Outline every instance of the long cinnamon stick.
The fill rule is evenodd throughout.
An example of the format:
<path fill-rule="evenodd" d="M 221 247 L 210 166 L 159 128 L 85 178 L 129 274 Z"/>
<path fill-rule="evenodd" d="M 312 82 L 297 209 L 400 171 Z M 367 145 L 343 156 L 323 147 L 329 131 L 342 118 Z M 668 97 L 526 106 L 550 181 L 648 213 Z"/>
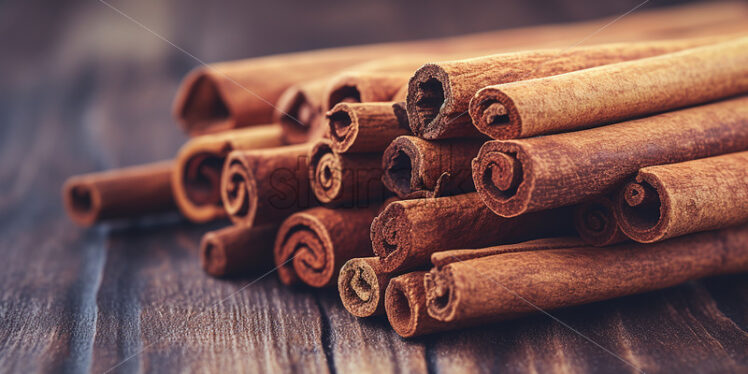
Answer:
<path fill-rule="evenodd" d="M 331 147 L 334 153 L 352 153 L 383 152 L 392 141 L 399 136 L 409 134 L 410 130 L 407 123 L 407 119 L 402 112 L 393 107 L 394 102 L 384 102 L 380 103 L 339 103 L 326 114 L 331 143 Z"/>
<path fill-rule="evenodd" d="M 430 316 L 427 311 L 424 278 L 426 272 L 418 271 L 396 277 L 390 280 L 385 293 L 385 307 L 388 320 L 396 333 L 406 338 L 438 332 L 450 328 L 449 324 L 437 320 Z"/>
<path fill-rule="evenodd" d="M 593 247 L 511 253 L 452 263 L 430 273 L 424 279 L 427 294 L 428 312 L 435 319 L 457 325 L 474 324 L 513 318 L 533 312 L 582 304 L 669 287 L 693 279 L 748 270 L 748 225 L 737 228 L 701 233 L 653 244 L 627 243 L 604 249 Z"/>
<path fill-rule="evenodd" d="M 616 204 L 616 214 L 619 218 L 621 229 L 629 238 L 642 243 L 650 243 L 694 232 L 717 229 L 748 222 L 748 151 L 673 164 L 647 167 L 640 169 L 634 181 L 630 182 L 622 189 Z"/>
<path fill-rule="evenodd" d="M 234 150 L 247 150 L 281 146 L 281 128 L 277 125 L 264 125 L 251 128 L 226 131 L 221 133 L 205 135 L 192 138 L 179 149 L 172 179 L 173 192 L 178 206 L 183 215 L 193 222 L 206 222 L 225 217 L 226 213 L 222 205 L 220 188 L 222 168 L 227 155 Z"/>
<path fill-rule="evenodd" d="M 164 161 L 155 163 L 100 172 L 73 176 L 67 179 L 62 188 L 63 201 L 69 217 L 77 224 L 81 226 L 89 226 L 104 220 L 134 218 L 144 215 L 163 212 L 175 209 L 171 185 L 171 176 L 173 168 L 173 161 Z"/>
<path fill-rule="evenodd" d="M 547 211 L 518 217 L 514 219 L 502 219 L 491 212 L 483 203 L 477 193 L 446 197 L 397 201 L 390 203 L 373 221 L 371 227 L 371 239 L 374 252 L 380 259 L 385 271 L 402 271 L 426 265 L 432 253 L 448 249 L 467 248 L 480 248 L 488 245 L 515 242 L 546 236 L 561 235 L 571 231 L 571 213 L 568 209 Z"/>
<path fill-rule="evenodd" d="M 315 205 L 310 193 L 308 174 L 308 153 L 311 147 L 308 143 L 260 150 L 234 151 L 230 153 L 224 164 L 221 176 L 221 199 L 229 217 L 236 225 L 249 226 L 279 222 L 291 214 Z"/>
<path fill-rule="evenodd" d="M 597 67 L 554 76 L 486 87 L 477 92 L 471 102 L 470 115 L 479 131 L 495 139 L 522 138 L 579 129 L 701 103 L 748 92 L 748 37 L 728 41 L 648 58 Z"/>
<path fill-rule="evenodd" d="M 322 108 L 322 99 L 329 81 L 328 77 L 296 84 L 288 88 L 279 98 L 273 114 L 273 122 L 279 123 L 282 129 L 282 140 L 288 144 L 296 144 L 314 140 L 323 137 L 326 131 Z"/>
<path fill-rule="evenodd" d="M 395 274 L 386 271 L 382 268 L 378 257 L 363 257 L 361 258 L 354 258 L 346 262 L 341 269 L 338 278 L 338 289 L 340 297 L 344 307 L 352 314 L 358 317 L 367 317 L 385 313 L 384 304 L 385 291 L 390 280 Z"/>
<path fill-rule="evenodd" d="M 285 220 L 279 229 L 274 248 L 275 263 L 278 268 L 278 275 L 283 283 L 289 285 L 300 281 L 313 287 L 323 287 L 335 284 L 335 277 L 344 263 L 353 258 L 371 255 L 371 244 L 365 231 L 380 209 L 380 205 L 373 205 L 367 208 L 335 209 L 317 207 L 293 214 Z"/>
<path fill-rule="evenodd" d="M 537 50 L 502 54 L 464 60 L 425 65 L 415 72 L 409 83 L 407 110 L 412 133 L 426 139 L 438 139 L 458 137 L 483 137 L 472 125 L 471 119 L 467 114 L 470 100 L 479 89 L 488 86 L 561 74 L 602 65 L 654 56 L 712 43 L 725 37 L 645 42 L 624 43 L 562 49 Z M 487 117 L 505 119 L 508 114 L 489 111 Z M 516 111 L 511 107 L 506 110 L 516 117 Z M 555 116 L 549 116 L 550 121 L 563 120 Z M 480 107 L 481 101 L 477 98 L 475 104 Z M 537 107 L 540 111 L 546 107 Z M 607 77 L 606 81 L 615 78 Z"/>
<path fill-rule="evenodd" d="M 590 199 L 580 204 L 575 208 L 574 217 L 575 228 L 583 241 L 590 245 L 597 246 L 606 246 L 619 243 L 629 239 L 624 235 L 619 226 L 619 221 L 615 214 L 615 209 L 613 200 L 607 196 L 599 196 Z"/>
<path fill-rule="evenodd" d="M 206 233 L 201 240 L 200 251 L 200 258 L 202 267 L 206 273 L 218 277 L 232 276 L 270 270 L 273 263 L 273 245 L 278 228 L 275 224 L 256 227 L 231 226 L 218 230 Z"/>
<path fill-rule="evenodd" d="M 388 61 L 378 62 L 367 71 L 364 66 L 360 71 L 347 71 L 332 79 L 324 96 L 324 110 L 330 110 L 337 104 L 346 102 L 351 103 L 384 102 L 393 100 L 402 87 L 407 84 L 409 78 L 413 71 L 429 59 L 425 56 L 413 57 L 403 56 L 394 61 L 396 67 L 392 69 L 387 69 L 388 65 L 393 65 Z M 382 70 L 393 70 L 395 71 L 380 71 Z"/>
<path fill-rule="evenodd" d="M 436 197 L 451 194 L 456 194 L 474 191 L 470 167 L 470 162 L 477 154 L 484 141 L 478 140 L 464 139 L 460 140 L 428 141 L 412 136 L 399 136 L 386 149 L 382 157 L 383 182 L 386 187 L 402 198 L 425 197 Z"/>
<path fill-rule="evenodd" d="M 576 237 L 556 237 L 552 238 L 544 238 L 513 244 L 509 244 L 477 249 L 457 249 L 434 252 L 431 256 L 431 262 L 437 268 L 441 268 L 448 264 L 501 254 L 551 249 L 575 248 L 584 246 L 584 242 Z"/>
<path fill-rule="evenodd" d="M 309 164 L 308 177 L 311 182 L 311 189 L 318 200 L 323 204 L 364 203 L 371 201 L 383 201 L 388 195 L 381 181 L 382 172 L 380 163 L 381 153 L 341 154 L 333 153 L 329 140 L 319 140 L 309 152 Z"/>
<path fill-rule="evenodd" d="M 579 203 L 592 196 L 608 193 L 613 188 L 642 167 L 690 160 L 748 149 L 748 96 L 588 130 L 535 138 L 486 142 L 472 164 L 474 184 L 487 205 L 496 213 L 505 217 L 513 217 L 524 213 Z"/>

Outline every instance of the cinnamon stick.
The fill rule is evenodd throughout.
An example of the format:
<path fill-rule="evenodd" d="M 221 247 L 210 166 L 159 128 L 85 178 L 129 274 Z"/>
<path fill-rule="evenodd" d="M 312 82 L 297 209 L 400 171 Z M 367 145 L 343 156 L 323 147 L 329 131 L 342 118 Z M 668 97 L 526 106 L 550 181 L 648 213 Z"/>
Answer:
<path fill-rule="evenodd" d="M 477 92 L 470 105 L 470 114 L 478 130 L 494 139 L 522 138 L 583 128 L 702 103 L 742 93 L 748 92 L 748 36 L 733 40 L 643 59 L 602 66 L 554 76 L 486 87 Z"/>
<path fill-rule="evenodd" d="M 409 83 L 407 110 L 412 133 L 426 139 L 438 139 L 460 137 L 483 137 L 472 125 L 471 119 L 467 114 L 470 100 L 479 89 L 487 86 L 551 76 L 618 62 L 640 59 L 709 44 L 724 39 L 724 37 L 712 37 L 708 38 L 609 44 L 593 46 L 558 49 L 535 50 L 494 55 L 477 58 L 425 65 L 415 72 Z M 492 108 L 484 114 L 481 110 L 481 118 L 473 117 L 474 120 L 485 118 L 505 120 L 509 112 L 514 116 L 518 116 L 511 106 L 507 108 L 507 113 L 497 112 Z M 549 121 L 563 120 L 557 116 L 549 116 Z M 615 81 L 617 78 L 607 77 L 603 81 Z M 475 105 L 480 106 L 480 99 L 476 99 Z M 546 109 L 540 105 L 539 110 Z"/>
<path fill-rule="evenodd" d="M 99 222 L 106 220 L 134 218 L 145 215 L 169 211 L 175 208 L 171 185 L 171 176 L 173 168 L 173 160 L 154 163 L 94 173 L 73 176 L 67 179 L 62 188 L 63 202 L 70 218 L 77 224 L 81 226 L 91 226 Z"/>
<path fill-rule="evenodd" d="M 221 176 L 221 195 L 223 204 L 230 219 L 237 225 L 248 226 L 279 222 L 291 214 L 315 205 L 310 193 L 308 174 L 308 153 L 311 147 L 308 143 L 260 150 L 234 151 L 230 153 L 224 164 Z"/>
<path fill-rule="evenodd" d="M 278 227 L 274 225 L 267 225 L 251 228 L 239 226 L 231 226 L 206 233 L 202 238 L 200 246 L 200 258 L 202 267 L 206 273 L 216 277 L 226 277 L 270 270 L 273 263 L 273 245 Z"/>
<path fill-rule="evenodd" d="M 326 115 L 331 142 L 332 151 L 336 153 L 352 153 L 383 152 L 392 141 L 399 136 L 409 134 L 410 130 L 407 123 L 407 119 L 402 112 L 393 107 L 394 102 L 384 102 L 380 103 L 340 103 L 334 106 Z"/>
<path fill-rule="evenodd" d="M 377 153 L 343 154 L 337 154 L 332 151 L 330 140 L 320 140 L 312 148 L 309 155 L 309 162 L 308 177 L 311 182 L 311 189 L 318 200 L 323 204 L 364 203 L 371 201 L 383 201 L 388 195 L 381 181 L 381 154 Z"/>
<path fill-rule="evenodd" d="M 277 125 L 264 125 L 250 128 L 227 131 L 221 133 L 205 135 L 192 138 L 181 147 L 177 155 L 174 171 L 171 182 L 175 199 L 182 214 L 193 222 L 206 222 L 225 217 L 226 213 L 222 205 L 220 188 L 222 168 L 227 155 L 234 150 L 247 150 L 281 146 L 281 128 Z"/>
<path fill-rule="evenodd" d="M 470 139 L 439 141 L 428 141 L 412 136 L 399 136 L 386 149 L 382 157 L 382 164 L 383 174 L 382 181 L 387 188 L 402 198 L 425 197 L 433 197 L 470 192 L 475 190 L 472 180 L 470 162 L 477 154 L 484 141 Z"/>
<path fill-rule="evenodd" d="M 398 68 L 393 71 L 380 71 L 386 69 L 388 62 L 379 62 L 369 71 L 348 71 L 340 74 L 331 81 L 324 96 L 324 110 L 330 110 L 339 103 L 353 103 L 384 102 L 393 100 L 402 87 L 407 84 L 409 78 L 413 71 L 428 60 L 427 56 L 411 57 L 404 56 L 399 58 L 403 61 L 394 61 Z"/>
<path fill-rule="evenodd" d="M 571 212 L 567 209 L 546 211 L 535 214 L 525 215 L 512 219 L 502 219 L 491 212 L 483 203 L 477 193 L 446 197 L 397 201 L 390 203 L 373 221 L 371 227 L 371 240 L 374 253 L 379 257 L 385 271 L 402 271 L 426 265 L 432 253 L 448 249 L 467 248 L 479 248 L 491 245 L 514 242 L 547 236 L 557 236 L 571 231 Z"/>
<path fill-rule="evenodd" d="M 530 212 L 579 203 L 592 196 L 608 193 L 642 167 L 690 160 L 748 149 L 748 96 L 662 114 L 612 125 L 570 133 L 525 139 L 486 142 L 472 164 L 474 184 L 487 205 L 498 215 L 511 217 Z"/>
<path fill-rule="evenodd" d="M 335 284 L 335 277 L 344 263 L 353 258 L 371 255 L 371 245 L 366 230 L 381 207 L 378 204 L 366 208 L 336 209 L 317 207 L 293 214 L 285 220 L 279 229 L 274 248 L 274 257 L 280 279 L 284 284 L 290 285 L 300 281 L 312 287 L 323 287 Z"/>
<path fill-rule="evenodd" d="M 279 123 L 282 129 L 282 140 L 288 144 L 296 144 L 314 140 L 323 137 L 326 130 L 322 113 L 322 100 L 330 78 L 323 78 L 296 84 L 285 90 L 278 100 L 273 116 L 273 122 Z"/>
<path fill-rule="evenodd" d="M 386 271 L 382 268 L 378 257 L 363 257 L 351 259 L 344 264 L 341 269 L 338 278 L 338 289 L 340 297 L 344 307 L 352 314 L 358 317 L 367 317 L 385 313 L 384 304 L 385 291 L 390 280 L 395 274 Z"/>
<path fill-rule="evenodd" d="M 427 311 L 424 278 L 426 272 L 419 271 L 402 275 L 391 279 L 386 289 L 385 296 L 385 307 L 388 320 L 396 333 L 405 338 L 428 334 L 448 329 L 450 325 L 432 318 Z"/>
<path fill-rule="evenodd" d="M 619 218 L 621 229 L 629 238 L 642 243 L 650 243 L 694 232 L 717 229 L 748 222 L 748 152 L 741 152 L 668 165 L 652 166 L 640 169 L 634 181 L 630 182 L 622 189 L 616 204 L 616 214 Z"/>
<path fill-rule="evenodd" d="M 614 204 L 610 197 L 606 196 L 599 196 L 590 199 L 580 204 L 575 208 L 574 217 L 574 221 L 575 227 L 579 235 L 585 243 L 595 246 L 606 246 L 622 242 L 628 239 L 623 233 L 619 227 L 619 221 L 616 216 Z"/>
<path fill-rule="evenodd" d="M 695 234 L 654 244 L 625 243 L 604 249 L 590 247 L 510 253 L 453 263 L 432 271 L 424 278 L 429 315 L 438 320 L 456 325 L 475 324 L 510 319 L 540 310 L 548 310 L 599 301 L 673 286 L 693 279 L 737 272 L 748 271 L 748 225 L 736 228 Z"/>
<path fill-rule="evenodd" d="M 544 238 L 513 244 L 509 244 L 477 249 L 457 249 L 434 252 L 431 256 L 431 263 L 437 268 L 441 268 L 448 264 L 501 254 L 551 249 L 575 248 L 584 246 L 584 242 L 576 237 L 556 237 L 552 238 Z"/>

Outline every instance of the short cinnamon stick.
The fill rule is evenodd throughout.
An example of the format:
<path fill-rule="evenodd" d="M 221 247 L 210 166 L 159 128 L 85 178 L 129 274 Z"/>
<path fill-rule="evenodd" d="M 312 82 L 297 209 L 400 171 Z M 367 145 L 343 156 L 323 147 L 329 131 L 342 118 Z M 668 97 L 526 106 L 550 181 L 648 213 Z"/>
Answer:
<path fill-rule="evenodd" d="M 487 205 L 497 214 L 506 217 L 513 217 L 524 213 L 579 203 L 592 196 L 608 193 L 642 167 L 683 161 L 740 151 L 748 149 L 748 96 L 588 130 L 535 138 L 486 142 L 472 164 L 474 184 Z"/>
<path fill-rule="evenodd" d="M 326 131 L 324 124 L 322 105 L 322 99 L 329 81 L 328 77 L 318 79 L 294 85 L 285 90 L 277 102 L 273 117 L 273 122 L 279 123 L 282 129 L 282 139 L 287 144 L 297 144 L 317 139 L 323 137 Z"/>
<path fill-rule="evenodd" d="M 341 269 L 338 278 L 338 289 L 343 306 L 352 314 L 358 317 L 367 317 L 385 313 L 384 304 L 385 291 L 390 280 L 395 274 L 386 271 L 382 268 L 378 257 L 364 257 L 362 258 L 354 258 L 346 262 Z"/>
<path fill-rule="evenodd" d="M 748 222 L 748 151 L 673 164 L 641 168 L 636 178 L 622 189 L 616 205 L 616 213 L 619 219 L 622 231 L 633 240 L 644 243 L 650 243 L 694 232 L 717 229 Z"/>
<path fill-rule="evenodd" d="M 337 154 L 333 152 L 329 140 L 319 140 L 310 151 L 308 177 L 311 182 L 312 191 L 318 200 L 323 204 L 364 203 L 371 201 L 383 201 L 388 195 L 381 181 L 381 154 L 377 153 L 343 154 Z"/>
<path fill-rule="evenodd" d="M 514 219 L 502 219 L 491 212 L 483 203 L 477 193 L 446 197 L 397 201 L 390 203 L 373 221 L 371 227 L 371 239 L 374 252 L 380 259 L 385 271 L 402 271 L 427 265 L 432 253 L 449 249 L 466 248 L 480 248 L 490 245 L 515 242 L 546 236 L 555 236 L 570 232 L 571 228 L 571 213 L 568 209 L 547 211 L 518 217 Z"/>
<path fill-rule="evenodd" d="M 350 71 L 340 74 L 331 80 L 324 98 L 324 110 L 330 110 L 339 103 L 352 103 L 385 102 L 393 100 L 402 87 L 406 85 L 413 70 L 428 60 L 426 56 L 414 58 L 402 57 L 407 67 L 393 71 Z M 386 61 L 375 64 L 372 69 L 386 69 L 386 67 L 377 65 L 387 65 Z M 396 65 L 401 65 L 396 60 Z"/>
<path fill-rule="evenodd" d="M 748 270 L 748 225 L 736 228 L 695 234 L 654 244 L 625 243 L 604 249 L 593 247 L 511 253 L 452 263 L 433 271 L 424 278 L 429 315 L 438 320 L 458 325 L 475 324 L 508 319 L 534 312 L 582 304 L 665 288 L 694 279 Z"/>
<path fill-rule="evenodd" d="M 426 298 L 424 286 L 424 276 L 426 272 L 418 271 L 396 277 L 390 280 L 385 293 L 385 307 L 388 320 L 396 333 L 403 337 L 408 338 L 437 332 L 450 328 L 449 324 L 434 319 L 427 313 Z"/>
<path fill-rule="evenodd" d="M 461 249 L 447 250 L 435 252 L 431 255 L 431 262 L 437 268 L 441 268 L 448 264 L 501 254 L 551 249 L 575 248 L 584 246 L 584 242 L 576 237 L 556 237 L 539 239 L 513 244 L 509 244 L 477 249 Z"/>
<path fill-rule="evenodd" d="M 412 136 L 399 136 L 386 149 L 382 157 L 383 182 L 386 187 L 402 198 L 425 197 L 433 197 L 470 192 L 475 190 L 472 180 L 470 165 L 471 160 L 476 156 L 484 141 L 467 139 L 439 141 L 428 141 Z"/>
<path fill-rule="evenodd" d="M 250 128 L 227 131 L 221 133 L 205 135 L 192 138 L 180 148 L 176 160 L 172 181 L 173 192 L 178 206 L 183 215 L 193 222 L 206 222 L 225 217 L 226 213 L 222 205 L 220 188 L 222 168 L 227 155 L 234 150 L 245 150 L 269 148 L 281 145 L 281 128 L 277 125 L 264 125 Z"/>
<path fill-rule="evenodd" d="M 273 245 L 278 227 L 274 225 L 267 225 L 253 228 L 238 226 L 231 226 L 218 230 L 206 233 L 201 240 L 200 251 L 200 258 L 202 267 L 206 273 L 218 277 L 233 276 L 270 270 L 273 263 Z"/>
<path fill-rule="evenodd" d="M 81 226 L 90 226 L 105 220 L 135 218 L 145 215 L 163 212 L 175 209 L 171 185 L 171 176 L 173 168 L 173 160 L 154 163 L 100 172 L 73 176 L 67 179 L 62 188 L 63 201 L 69 217 L 77 224 Z"/>
<path fill-rule="evenodd" d="M 327 113 L 326 117 L 331 141 L 331 147 L 334 153 L 354 153 L 383 152 L 392 141 L 399 136 L 409 134 L 410 130 L 407 123 L 407 118 L 403 116 L 401 111 L 396 110 L 393 106 L 395 102 L 384 102 L 380 103 L 339 103 Z"/>
<path fill-rule="evenodd" d="M 477 92 L 470 105 L 470 115 L 479 131 L 495 139 L 523 138 L 584 128 L 711 101 L 748 92 L 748 37 L 731 40 L 653 57 L 602 66 L 554 76 L 486 87 Z"/>
<path fill-rule="evenodd" d="M 238 151 L 231 152 L 225 161 L 221 176 L 221 194 L 223 205 L 230 219 L 237 225 L 248 226 L 279 222 L 291 214 L 314 205 L 314 200 L 311 196 L 308 175 L 308 153 L 311 147 L 308 143 L 260 150 Z"/>
<path fill-rule="evenodd" d="M 371 244 L 365 230 L 380 209 L 379 204 L 366 208 L 332 209 L 324 207 L 317 207 L 293 214 L 285 220 L 279 229 L 274 248 L 275 263 L 278 268 L 278 275 L 283 283 L 289 285 L 300 281 L 313 287 L 323 287 L 335 284 L 335 279 L 344 263 L 353 258 L 371 255 Z"/>
<path fill-rule="evenodd" d="M 590 245 L 597 246 L 606 246 L 622 242 L 628 239 L 619 228 L 619 221 L 615 214 L 615 209 L 613 200 L 607 196 L 600 196 L 590 199 L 580 204 L 575 208 L 574 217 L 574 222 L 576 230 L 584 242 Z"/>

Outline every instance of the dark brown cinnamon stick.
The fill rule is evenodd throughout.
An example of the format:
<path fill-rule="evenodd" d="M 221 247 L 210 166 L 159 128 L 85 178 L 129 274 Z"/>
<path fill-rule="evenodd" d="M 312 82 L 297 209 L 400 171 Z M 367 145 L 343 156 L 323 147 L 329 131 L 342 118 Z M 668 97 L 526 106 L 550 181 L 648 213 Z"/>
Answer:
<path fill-rule="evenodd" d="M 200 258 L 202 267 L 206 273 L 218 277 L 233 276 L 271 270 L 273 263 L 273 245 L 278 227 L 274 225 L 266 225 L 252 228 L 239 226 L 231 226 L 218 230 L 206 233 L 201 240 L 200 251 Z"/>
<path fill-rule="evenodd" d="M 438 139 L 460 137 L 483 137 L 472 125 L 471 117 L 467 116 L 469 102 L 475 93 L 480 89 L 487 86 L 561 74 L 602 65 L 654 56 L 712 43 L 724 39 L 719 37 L 708 38 L 646 42 L 624 43 L 562 49 L 553 49 L 508 53 L 464 60 L 425 65 L 418 70 L 410 80 L 407 102 L 407 111 L 412 132 L 420 137 L 427 139 Z M 481 117 L 472 119 L 490 118 L 507 119 L 507 114 L 489 111 L 490 116 L 481 112 Z M 519 118 L 511 106 L 507 108 L 509 115 Z M 549 121 L 564 120 L 555 116 L 549 116 Z M 475 105 L 479 106 L 483 103 L 477 99 Z M 606 80 L 616 80 L 608 76 Z M 541 111 L 546 107 L 538 106 Z"/>
<path fill-rule="evenodd" d="M 419 271 L 406 274 L 391 279 L 387 287 L 385 295 L 385 307 L 388 320 L 396 333 L 403 337 L 407 338 L 441 331 L 450 326 L 429 316 L 427 311 L 424 284 L 424 276 L 426 272 Z"/>
<path fill-rule="evenodd" d="M 584 242 L 576 237 L 556 237 L 539 239 L 513 244 L 509 244 L 477 249 L 461 249 L 447 250 L 435 252 L 431 255 L 431 262 L 436 268 L 440 268 L 452 263 L 465 261 L 473 259 L 501 254 L 551 249 L 575 248 L 584 246 Z"/>
<path fill-rule="evenodd" d="M 226 213 L 222 205 L 220 188 L 222 167 L 227 156 L 232 150 L 247 150 L 281 146 L 281 128 L 277 125 L 264 125 L 251 128 L 227 131 L 220 133 L 194 137 L 182 146 L 178 153 L 172 179 L 173 192 L 178 206 L 183 215 L 193 222 L 206 222 L 225 217 Z"/>
<path fill-rule="evenodd" d="M 412 136 L 399 136 L 386 149 L 382 157 L 383 182 L 386 187 L 402 198 L 425 197 L 435 197 L 474 191 L 470 167 L 470 162 L 477 154 L 483 142 L 482 140 L 463 140 L 429 141 Z"/>
<path fill-rule="evenodd" d="M 354 258 L 346 262 L 341 269 L 338 278 L 338 289 L 342 303 L 347 310 L 352 314 L 358 317 L 367 317 L 385 313 L 384 304 L 385 291 L 390 280 L 395 274 L 385 271 L 382 268 L 378 257 L 364 257 L 362 258 Z"/>
<path fill-rule="evenodd" d="M 308 174 L 308 153 L 311 147 L 308 143 L 298 145 L 246 151 L 234 151 L 230 153 L 224 164 L 221 177 L 221 195 L 224 207 L 231 220 L 237 225 L 248 226 L 279 222 L 292 213 L 308 208 L 315 204 L 310 192 Z"/>
<path fill-rule="evenodd" d="M 274 257 L 280 279 L 285 284 L 289 285 L 300 281 L 313 287 L 323 287 L 335 284 L 335 277 L 344 263 L 353 258 L 371 255 L 371 244 L 365 231 L 380 208 L 379 204 L 366 208 L 334 209 L 319 207 L 296 213 L 286 219 L 279 229 L 274 248 Z"/>
<path fill-rule="evenodd" d="M 728 41 L 648 58 L 597 67 L 554 76 L 486 87 L 477 92 L 471 102 L 470 115 L 479 131 L 495 139 L 523 138 L 584 128 L 711 101 L 748 92 L 748 36 Z"/>
<path fill-rule="evenodd" d="M 322 140 L 317 142 L 311 150 L 309 156 L 309 164 L 308 177 L 311 182 L 312 191 L 319 201 L 324 204 L 340 204 L 354 202 L 383 201 L 388 195 L 381 181 L 381 153 L 341 154 L 333 153 L 329 140 Z"/>
<path fill-rule="evenodd" d="M 615 214 L 614 202 L 607 196 L 598 196 L 580 204 L 575 208 L 574 217 L 574 222 L 576 230 L 584 242 L 590 245 L 597 246 L 606 246 L 622 242 L 628 239 L 619 228 L 619 221 Z"/>
<path fill-rule="evenodd" d="M 336 153 L 352 153 L 383 152 L 392 141 L 399 136 L 409 134 L 410 130 L 407 123 L 407 119 L 402 112 L 393 107 L 394 102 L 384 102 L 380 103 L 339 103 L 326 114 L 331 143 L 331 148 Z"/>
<path fill-rule="evenodd" d="M 667 165 L 645 167 L 640 170 L 634 181 L 627 184 L 621 191 L 616 206 L 616 212 L 623 232 L 632 239 L 639 242 L 650 243 L 694 232 L 717 229 L 748 222 L 748 152 L 736 153 Z"/>
<path fill-rule="evenodd" d="M 164 161 L 155 163 L 100 172 L 74 176 L 67 179 L 62 188 L 63 201 L 68 214 L 75 223 L 81 226 L 90 226 L 103 220 L 134 218 L 149 214 L 164 212 L 175 209 L 171 185 L 171 177 L 174 161 Z"/>
<path fill-rule="evenodd" d="M 505 217 L 513 217 L 524 213 L 579 203 L 592 196 L 608 193 L 642 167 L 690 160 L 748 149 L 748 97 L 738 98 L 588 130 L 520 140 L 492 141 L 485 143 L 473 164 L 473 177 L 476 188 L 488 206 L 496 213 Z"/>
<path fill-rule="evenodd" d="M 604 249 L 593 247 L 511 253 L 452 263 L 430 273 L 424 278 L 429 315 L 438 320 L 458 325 L 483 323 L 513 318 L 540 310 L 547 310 L 592 302 L 669 287 L 690 280 L 723 274 L 748 271 L 748 226 L 701 233 L 653 244 L 627 243 Z"/>
<path fill-rule="evenodd" d="M 427 265 L 431 254 L 437 251 L 461 248 L 480 248 L 488 245 L 515 242 L 546 236 L 562 235 L 571 231 L 571 212 L 567 209 L 542 212 L 535 214 L 521 216 L 514 219 L 502 219 L 491 212 L 482 202 L 476 192 L 467 194 L 446 197 L 396 201 L 389 204 L 373 221 L 371 227 L 371 239 L 374 252 L 380 259 L 385 271 L 402 271 Z"/>
<path fill-rule="evenodd" d="M 279 123 L 282 129 L 282 140 L 288 144 L 296 144 L 315 140 L 324 136 L 326 131 L 322 108 L 322 99 L 329 81 L 329 77 L 318 79 L 290 86 L 279 98 L 274 111 L 273 122 Z"/>

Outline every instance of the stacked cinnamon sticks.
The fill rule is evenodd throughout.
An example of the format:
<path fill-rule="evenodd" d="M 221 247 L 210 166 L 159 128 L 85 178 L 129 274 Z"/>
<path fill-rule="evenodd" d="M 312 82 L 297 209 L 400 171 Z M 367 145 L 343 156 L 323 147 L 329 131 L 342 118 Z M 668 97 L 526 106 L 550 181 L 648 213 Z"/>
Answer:
<path fill-rule="evenodd" d="M 199 68 L 185 79 L 175 102 L 175 115 L 192 137 L 170 162 L 72 177 L 62 191 L 69 214 L 81 226 L 178 209 L 188 220 L 199 223 L 228 218 L 233 225 L 204 235 L 199 258 L 206 272 L 217 277 L 276 270 L 283 285 L 337 286 L 344 307 L 359 318 L 385 314 L 397 334 L 408 337 L 518 317 L 529 313 L 591 302 L 667 287 L 695 278 L 748 270 L 748 29 L 743 22 L 748 6 L 722 3 L 630 15 L 593 44 L 574 45 L 592 31 L 589 23 L 506 31 L 442 40 L 344 48 L 237 61 Z"/>

